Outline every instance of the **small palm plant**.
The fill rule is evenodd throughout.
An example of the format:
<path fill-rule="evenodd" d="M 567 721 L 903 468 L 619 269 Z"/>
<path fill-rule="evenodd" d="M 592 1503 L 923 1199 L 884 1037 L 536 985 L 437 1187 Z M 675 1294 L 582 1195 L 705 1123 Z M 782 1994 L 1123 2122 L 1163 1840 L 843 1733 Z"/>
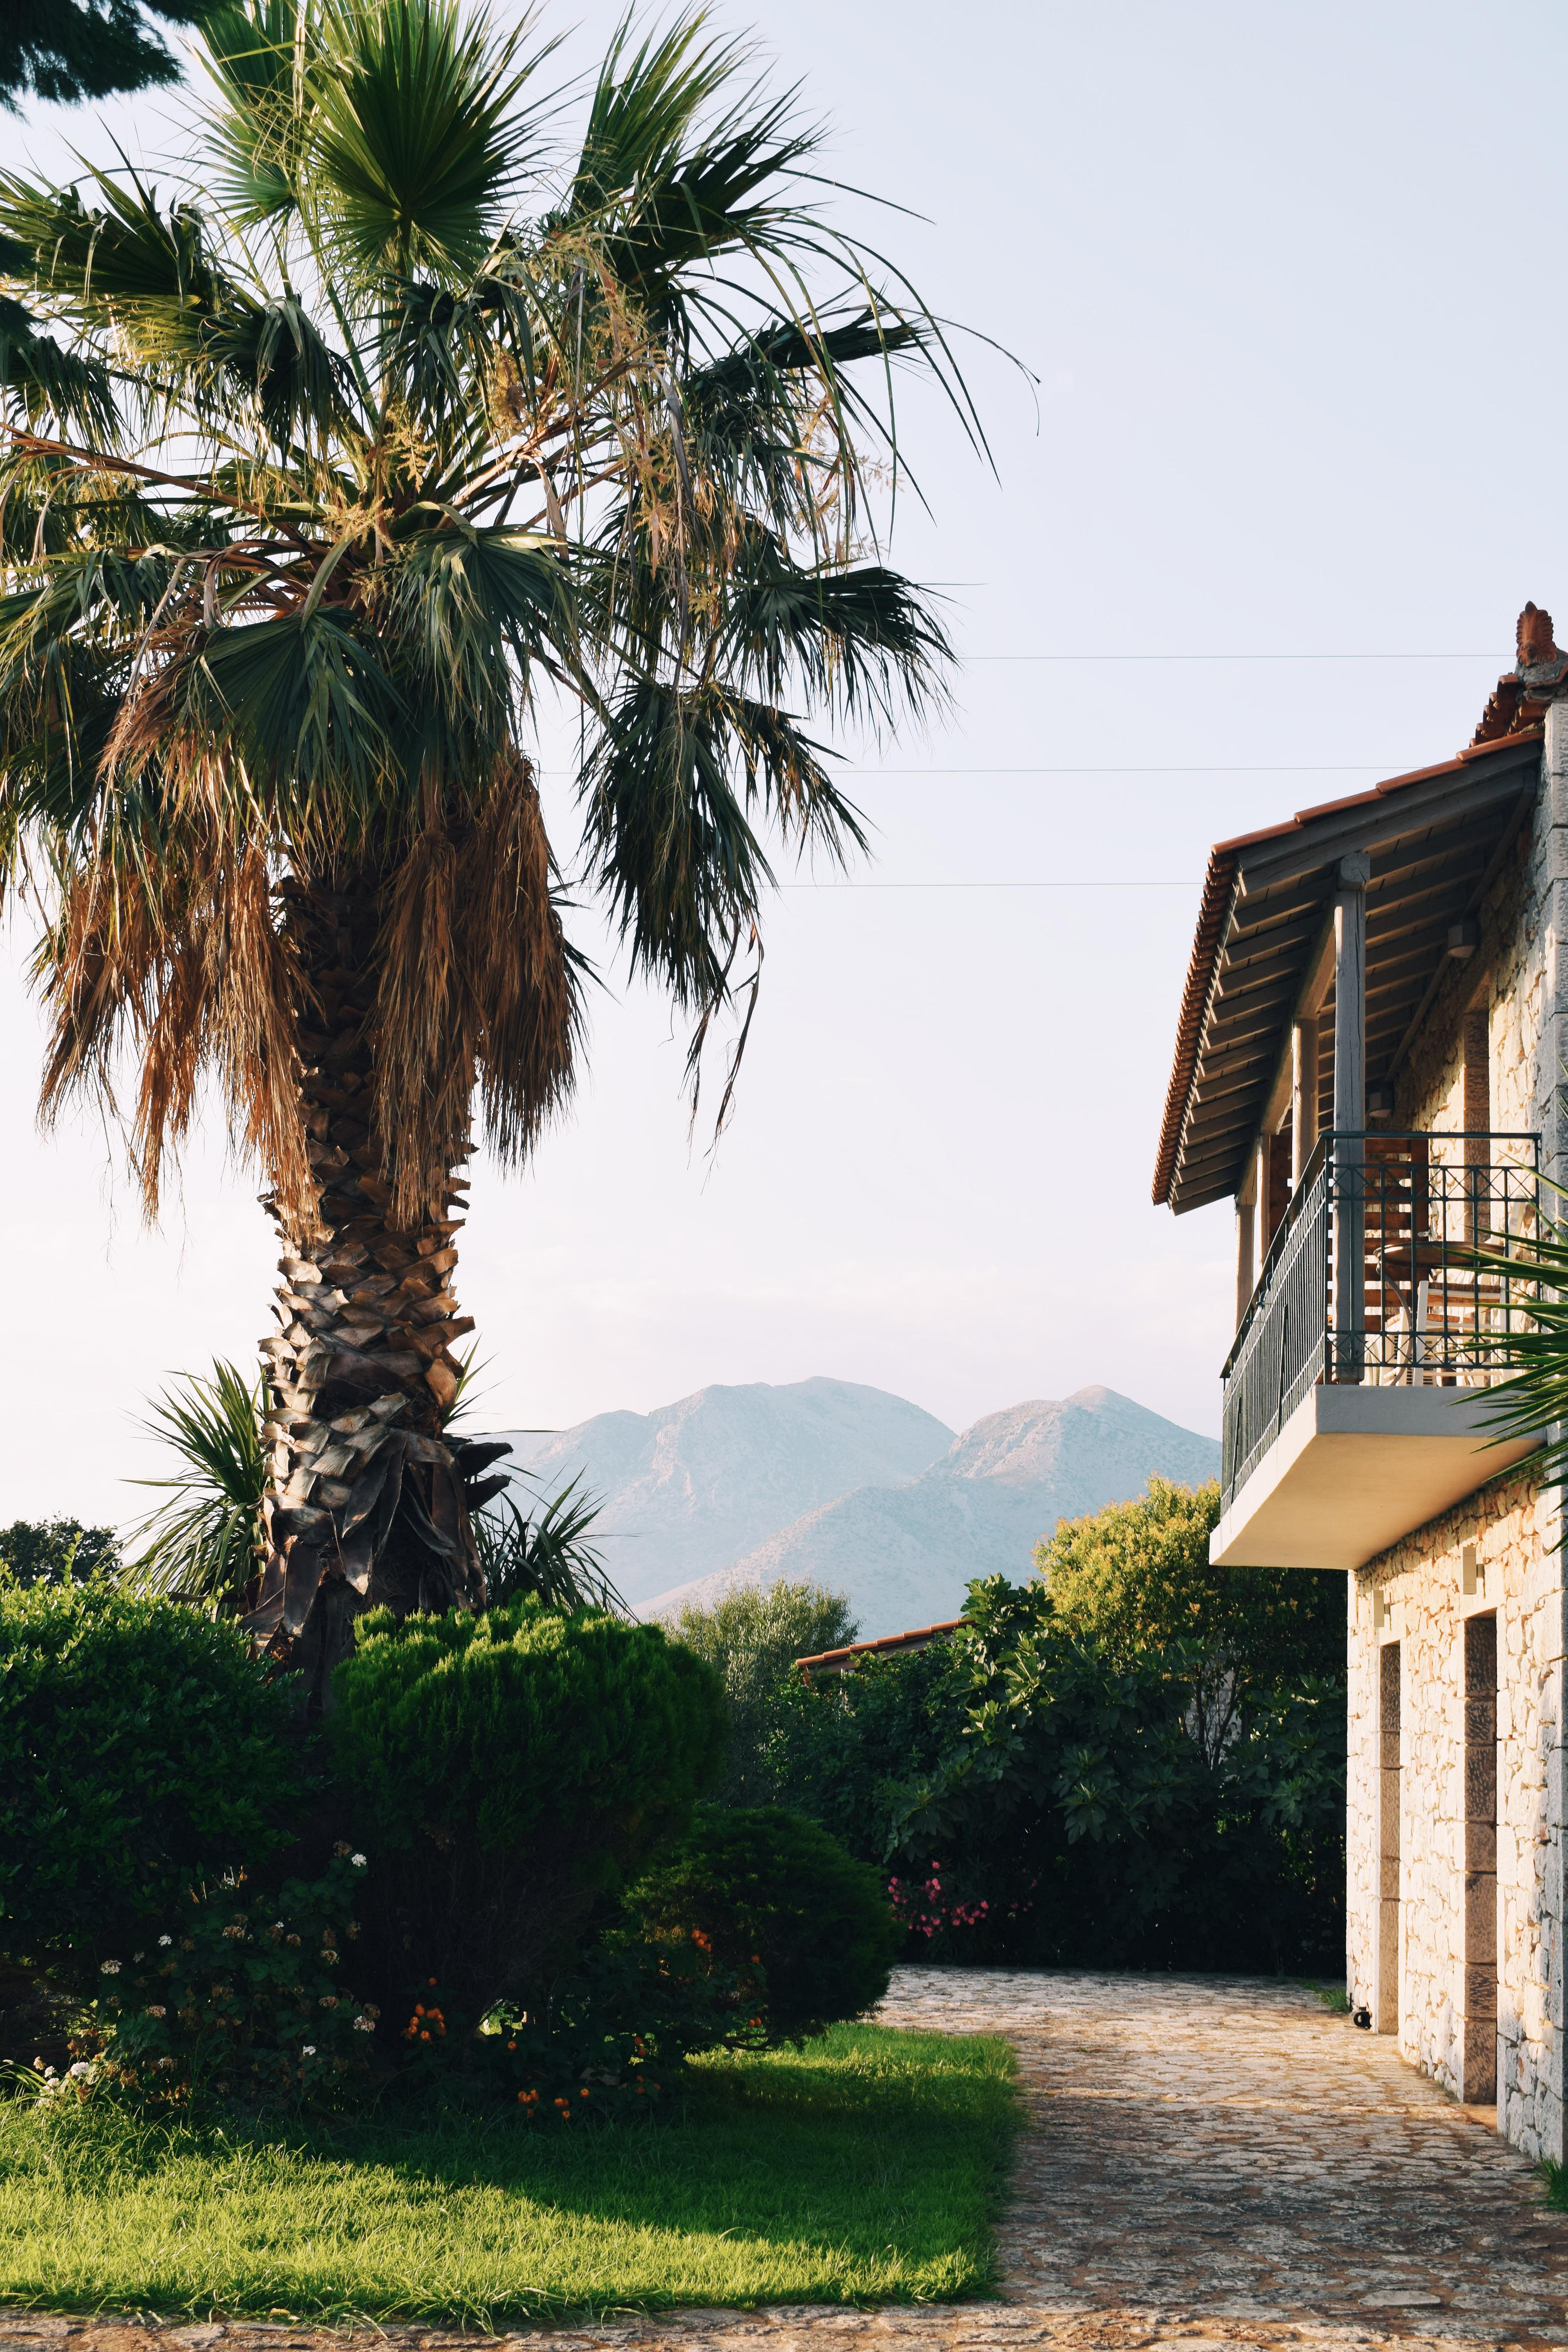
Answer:
<path fill-rule="evenodd" d="M 190 165 L 167 194 L 132 171 L 86 171 L 72 186 L 0 177 L 0 539 L 11 593 L 0 602 L 0 871 L 34 888 L 45 915 L 35 970 L 53 1024 L 42 1092 L 47 1113 L 85 1092 L 113 1105 L 120 1062 L 134 1066 L 129 1144 L 150 1213 L 212 1073 L 238 1143 L 266 1171 L 282 1275 L 266 1359 L 264 1544 L 244 1622 L 319 1705 L 361 1609 L 478 1605 L 482 1585 L 471 1507 L 441 1420 L 460 1379 L 455 1272 L 476 1097 L 491 1154 L 516 1165 L 570 1094 L 581 1047 L 580 977 L 531 755 L 542 698 L 563 698 L 578 720 L 579 883 L 600 897 L 630 959 L 691 1022 L 691 1083 L 716 1019 L 744 1007 L 719 1116 L 755 1000 L 769 829 L 794 852 L 852 853 L 865 835 L 800 712 L 883 725 L 941 698 L 948 646 L 931 603 L 887 563 L 870 529 L 869 493 L 900 467 L 888 392 L 900 365 L 933 375 L 977 435 L 941 330 L 893 269 L 828 224 L 812 132 L 694 13 L 645 41 L 622 26 L 589 94 L 581 144 L 560 146 L 528 27 L 502 36 L 458 0 L 222 0 L 202 20 L 210 99 L 189 131 Z"/>
<path fill-rule="evenodd" d="M 234 1364 L 215 1360 L 211 1380 L 190 1374 L 154 1402 L 142 1428 L 179 1456 L 184 1467 L 174 1475 L 136 1482 L 167 1495 L 134 1532 L 142 1548 L 128 1562 L 127 1578 L 142 1588 L 208 1608 L 216 1613 L 233 1613 L 265 1550 L 264 1505 L 268 1481 L 267 1455 L 261 1431 L 265 1407 L 262 1381 L 247 1382 Z"/>
<path fill-rule="evenodd" d="M 601 1504 L 583 1491 L 581 1478 L 573 1480 L 554 1496 L 542 1499 L 530 1515 L 511 1495 L 477 1514 L 474 1522 L 487 1601 L 494 1606 L 531 1595 L 555 1609 L 597 1608 L 628 1618 L 632 1612 L 608 1576 L 589 1532 L 597 1517 Z"/>
<path fill-rule="evenodd" d="M 1491 1444 L 1534 1439 L 1531 1453 L 1498 1475 L 1498 1481 L 1530 1476 L 1542 1485 L 1568 1480 L 1568 1219 L 1551 1217 L 1541 1212 L 1530 1234 L 1508 1237 L 1504 1245 L 1477 1250 L 1473 1261 L 1479 1276 L 1500 1285 L 1510 1303 L 1507 1331 L 1492 1335 L 1491 1350 L 1509 1369 L 1494 1370 L 1478 1402 L 1492 1429 Z M 1563 1188 L 1542 1177 L 1542 1192 L 1562 1193 Z M 1568 1519 L 1565 1516 L 1561 1543 L 1568 1546 Z"/>

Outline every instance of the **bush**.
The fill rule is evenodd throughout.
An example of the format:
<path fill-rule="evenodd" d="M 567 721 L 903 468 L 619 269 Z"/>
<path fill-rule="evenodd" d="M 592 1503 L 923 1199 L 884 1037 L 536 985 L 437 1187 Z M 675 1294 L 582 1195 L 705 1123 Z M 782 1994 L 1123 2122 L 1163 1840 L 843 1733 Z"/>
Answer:
<path fill-rule="evenodd" d="M 342 1976 L 359 1927 L 352 1910 L 365 1857 L 343 1851 L 318 1883 L 287 1882 L 276 1895 L 247 1898 L 238 1884 L 218 1884 L 168 1914 L 162 1930 L 144 1948 L 102 1960 L 93 2017 L 100 2053 L 70 2069 L 82 2091 L 129 2097 L 141 2105 L 187 2105 L 205 2093 L 289 2101 L 340 2090 L 353 2074 L 363 2074 L 376 2013 L 356 2001 Z"/>
<path fill-rule="evenodd" d="M 70 1976 L 95 1979 L 100 1959 L 125 1951 L 140 1924 L 153 1921 L 197 1885 L 258 1861 L 288 1841 L 279 1819 L 303 1797 L 303 1782 L 280 1737 L 288 1701 L 266 1685 L 239 1633 L 170 1604 L 97 1582 L 22 1587 L 0 1581 L 0 1955 Z"/>
<path fill-rule="evenodd" d="M 481 1614 L 395 1619 L 380 1611 L 360 1619 L 357 1650 L 335 1670 L 331 1738 L 336 1764 L 373 1860 L 365 1902 L 367 1987 L 389 2011 L 407 1988 L 437 1978 L 452 2003 L 448 2020 L 470 2029 L 502 2000 L 533 2008 L 584 1931 L 593 1903 L 686 1826 L 694 1801 L 721 1764 L 726 1717 L 717 1676 L 656 1627 L 585 1611 L 564 1615 L 530 1600 Z"/>
<path fill-rule="evenodd" d="M 678 1639 L 713 1666 L 722 1681 L 731 1723 L 725 1777 L 718 1794 L 721 1802 L 740 1805 L 771 1801 L 780 1797 L 778 1741 L 784 1691 L 795 1658 L 852 1643 L 858 1632 L 847 1597 L 810 1583 L 780 1581 L 765 1589 L 743 1587 L 728 1593 L 711 1608 L 683 1607 L 671 1629 Z"/>
<path fill-rule="evenodd" d="M 626 1906 L 646 1942 L 694 1941 L 721 1975 L 734 1978 L 757 2005 L 750 2017 L 759 2040 L 798 2042 L 834 2022 L 858 2017 L 883 1998 L 901 1937 L 877 1872 L 854 1859 L 819 1826 L 779 1808 L 725 1810 L 702 1807 L 687 1839 L 631 1889 Z"/>

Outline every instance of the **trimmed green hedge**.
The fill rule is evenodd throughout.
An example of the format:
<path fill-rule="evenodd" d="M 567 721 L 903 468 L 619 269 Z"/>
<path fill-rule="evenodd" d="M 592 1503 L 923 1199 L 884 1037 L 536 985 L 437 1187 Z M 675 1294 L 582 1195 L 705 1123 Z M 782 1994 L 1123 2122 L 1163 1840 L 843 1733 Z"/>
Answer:
<path fill-rule="evenodd" d="M 132 1596 L 102 1582 L 22 1587 L 0 1579 L 0 1953 L 16 1961 L 56 1964 L 85 1977 L 194 1885 L 259 1860 L 288 1840 L 278 1823 L 303 1795 L 300 1773 L 281 1737 L 288 1699 L 265 1683 L 239 1632 L 160 1600 Z"/>
<path fill-rule="evenodd" d="M 531 1599 L 481 1614 L 394 1619 L 382 1611 L 360 1620 L 356 1652 L 335 1670 L 331 1738 L 340 1780 L 370 1856 L 374 1944 L 409 1986 L 437 1979 L 450 2014 L 471 2023 L 499 2000 L 537 2001 L 551 1973 L 569 1958 L 595 1900 L 686 1826 L 694 1800 L 721 1769 L 727 1721 L 719 1677 L 658 1628 L 590 1611 L 562 1614 Z M 393 2002 L 400 1988 L 391 1973 L 374 1990 Z"/>

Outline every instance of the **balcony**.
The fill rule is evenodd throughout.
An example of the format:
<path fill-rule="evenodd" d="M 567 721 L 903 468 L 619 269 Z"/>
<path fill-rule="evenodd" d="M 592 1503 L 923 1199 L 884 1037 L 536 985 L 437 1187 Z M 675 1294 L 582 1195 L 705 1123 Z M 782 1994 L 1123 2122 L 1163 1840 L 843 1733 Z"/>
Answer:
<path fill-rule="evenodd" d="M 1528 1326 L 1531 1290 L 1480 1268 L 1476 1253 L 1534 1232 L 1539 1213 L 1539 1139 L 1531 1134 L 1342 1132 L 1322 1136 L 1279 1224 L 1224 1370 L 1222 1517 L 1210 1540 L 1211 1559 L 1221 1565 L 1357 1569 L 1532 1449 L 1529 1437 L 1498 1444 L 1479 1402 L 1482 1391 L 1518 1360 L 1513 1342 Z"/>

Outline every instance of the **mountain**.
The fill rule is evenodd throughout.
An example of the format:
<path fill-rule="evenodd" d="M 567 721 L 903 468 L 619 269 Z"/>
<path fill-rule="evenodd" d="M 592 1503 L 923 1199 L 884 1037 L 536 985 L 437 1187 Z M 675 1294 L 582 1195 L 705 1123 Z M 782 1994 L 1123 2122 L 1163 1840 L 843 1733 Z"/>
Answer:
<path fill-rule="evenodd" d="M 514 1462 L 548 1495 L 579 1475 L 604 1504 L 595 1531 L 610 1574 L 631 1602 L 729 1566 L 790 1523 L 854 1489 L 892 1487 L 910 1479 L 948 1451 L 954 1434 L 943 1423 L 903 1399 L 868 1386 L 822 1377 L 790 1384 L 715 1385 L 647 1414 L 612 1411 L 551 1436 L 500 1431 L 514 1447 Z"/>
<path fill-rule="evenodd" d="M 968 1580 L 998 1572 L 1021 1581 L 1031 1572 L 1033 1547 L 1058 1521 L 1141 1494 L 1154 1473 L 1191 1485 L 1217 1475 L 1220 1447 L 1106 1388 L 1090 1386 L 1062 1401 L 1035 1401 L 986 1416 L 961 1434 L 941 1459 L 901 1485 L 870 1482 L 803 1515 L 722 1569 L 657 1596 L 640 1613 L 664 1615 L 689 1600 L 707 1606 L 736 1584 L 809 1580 L 848 1594 L 865 1640 L 956 1616 Z"/>

